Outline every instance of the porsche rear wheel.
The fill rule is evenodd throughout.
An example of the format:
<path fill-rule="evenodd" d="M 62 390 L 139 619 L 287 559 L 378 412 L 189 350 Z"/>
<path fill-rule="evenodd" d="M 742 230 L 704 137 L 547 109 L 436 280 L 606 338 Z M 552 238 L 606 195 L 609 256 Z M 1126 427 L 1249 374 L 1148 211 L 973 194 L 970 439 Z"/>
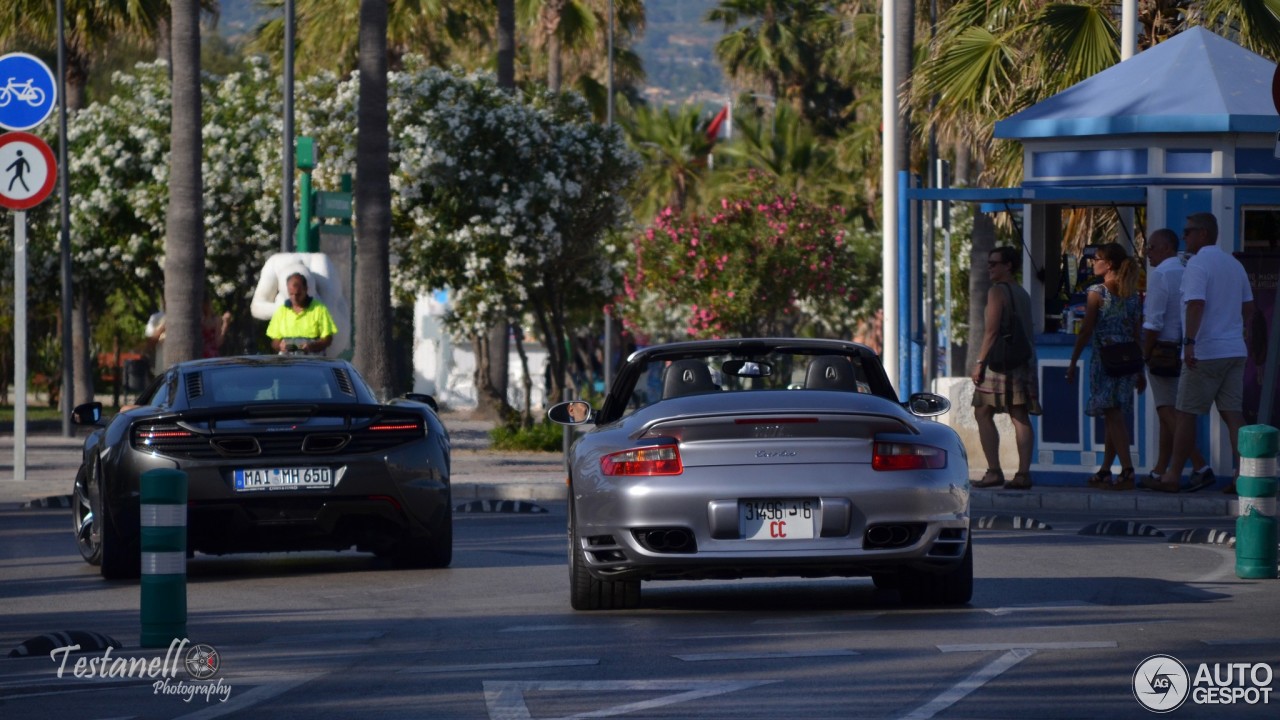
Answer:
<path fill-rule="evenodd" d="M 587 569 L 582 545 L 577 535 L 573 518 L 573 509 L 571 505 L 569 512 L 569 564 L 571 599 L 571 607 L 576 610 L 587 611 L 614 609 L 633 609 L 640 606 L 640 580 L 604 581 L 594 578 Z"/>
<path fill-rule="evenodd" d="M 917 570 L 904 570 L 900 576 L 899 592 L 903 602 L 909 605 L 965 605 L 972 599 L 973 583 L 973 570 L 972 547 L 970 542 L 966 547 L 964 555 L 960 563 L 944 573 L 933 573 Z"/>

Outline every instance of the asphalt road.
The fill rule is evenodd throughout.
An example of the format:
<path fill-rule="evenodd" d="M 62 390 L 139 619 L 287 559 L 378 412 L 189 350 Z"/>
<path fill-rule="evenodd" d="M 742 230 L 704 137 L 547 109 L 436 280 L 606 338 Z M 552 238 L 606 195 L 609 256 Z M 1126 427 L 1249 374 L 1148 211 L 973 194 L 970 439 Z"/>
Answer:
<path fill-rule="evenodd" d="M 66 510 L 0 509 L 0 716 L 6 718 L 209 718 L 235 714 L 249 717 L 490 719 L 593 717 L 652 718 L 1048 718 L 1151 717 L 1134 696 L 1134 670 L 1151 655 L 1172 655 L 1194 676 L 1201 664 L 1226 672 L 1229 662 L 1280 668 L 1280 581 L 1239 581 L 1230 547 L 1205 543 L 1183 544 L 1152 536 L 1079 534 L 1099 521 L 1095 515 L 1060 513 L 1037 518 L 1052 529 L 975 531 L 975 600 L 963 608 L 902 608 L 894 592 L 878 590 L 866 579 L 645 583 L 643 608 L 630 612 L 578 613 L 568 608 L 564 504 L 551 502 L 541 514 L 457 514 L 455 561 L 449 570 L 396 571 L 365 555 L 320 553 L 194 558 L 188 569 L 188 638 L 214 648 L 221 664 L 216 678 L 200 684 L 187 677 L 75 677 L 75 661 L 102 658 L 103 650 L 71 654 L 60 678 L 59 663 L 37 648 L 32 657 L 2 658 L 8 650 L 50 631 L 87 630 L 116 639 L 111 658 L 164 658 L 164 650 L 139 650 L 138 584 L 105 582 L 75 553 Z M 1268 704 L 1205 705 L 1188 699 L 1170 718 L 1275 718 L 1279 697 Z M 1170 536 L 1187 526 L 1185 517 L 1143 521 Z"/>

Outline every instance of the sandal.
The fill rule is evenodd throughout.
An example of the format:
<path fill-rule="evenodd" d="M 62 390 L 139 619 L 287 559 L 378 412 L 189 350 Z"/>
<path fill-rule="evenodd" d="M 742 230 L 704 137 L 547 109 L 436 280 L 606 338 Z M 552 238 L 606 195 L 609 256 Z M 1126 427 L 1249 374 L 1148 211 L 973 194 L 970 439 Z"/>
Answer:
<path fill-rule="evenodd" d="M 1004 485 L 1005 480 L 1001 469 L 988 469 L 981 479 L 972 483 L 973 487 L 984 488 L 998 487 Z"/>
<path fill-rule="evenodd" d="M 1116 481 L 1105 486 L 1105 489 L 1115 491 L 1122 491 L 1133 490 L 1135 487 L 1135 472 L 1133 467 L 1124 468 Z"/>
<path fill-rule="evenodd" d="M 1030 489 L 1032 486 L 1031 478 L 1029 472 L 1019 472 L 1014 475 L 1012 480 L 1006 483 L 1005 487 L 1009 489 Z"/>
<path fill-rule="evenodd" d="M 1109 468 L 1105 468 L 1098 471 L 1088 478 L 1087 485 L 1092 488 L 1101 488 L 1110 484 L 1111 480 L 1112 474 Z"/>

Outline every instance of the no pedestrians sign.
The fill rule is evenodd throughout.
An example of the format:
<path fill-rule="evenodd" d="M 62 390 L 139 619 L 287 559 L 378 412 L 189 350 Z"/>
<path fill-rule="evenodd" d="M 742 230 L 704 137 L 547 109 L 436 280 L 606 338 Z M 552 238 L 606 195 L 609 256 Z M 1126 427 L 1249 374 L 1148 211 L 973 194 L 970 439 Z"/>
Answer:
<path fill-rule="evenodd" d="M 54 155 L 46 142 L 37 136 L 23 132 L 10 132 L 0 136 L 0 205 L 15 211 L 24 211 L 39 204 L 49 196 L 55 184 L 57 170 Z"/>

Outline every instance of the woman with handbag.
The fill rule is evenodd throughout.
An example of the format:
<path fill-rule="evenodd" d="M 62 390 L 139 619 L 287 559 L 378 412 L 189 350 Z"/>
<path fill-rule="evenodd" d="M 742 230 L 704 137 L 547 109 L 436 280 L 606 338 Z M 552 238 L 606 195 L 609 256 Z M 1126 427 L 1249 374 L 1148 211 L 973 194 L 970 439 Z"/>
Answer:
<path fill-rule="evenodd" d="M 1112 242 L 1098 248 L 1092 261 L 1093 271 L 1103 281 L 1089 287 L 1085 312 L 1066 373 L 1067 382 L 1074 382 L 1077 364 L 1086 344 L 1091 344 L 1092 351 L 1089 369 L 1089 393 L 1085 415 L 1104 418 L 1104 454 L 1101 468 L 1087 480 L 1090 487 L 1109 490 L 1132 490 L 1135 486 L 1134 469 L 1130 451 L 1130 439 L 1125 417 L 1132 412 L 1134 389 L 1143 392 L 1146 386 L 1139 340 L 1141 336 L 1141 305 L 1137 290 L 1139 269 L 1136 262 L 1119 243 Z M 1122 472 L 1113 479 L 1110 464 L 1118 457 Z"/>
<path fill-rule="evenodd" d="M 984 314 L 985 330 L 972 377 L 976 387 L 972 403 L 981 445 L 988 469 L 981 479 L 973 483 L 973 487 L 986 488 L 1003 486 L 1013 489 L 1031 488 L 1030 468 L 1034 439 L 1029 416 L 1041 414 L 1034 350 L 1030 342 L 1031 332 L 1030 298 L 1026 290 L 1014 282 L 1014 275 L 1020 266 L 1021 255 L 1015 247 L 1003 246 L 991 251 L 987 262 L 991 282 Z M 999 460 L 999 436 L 995 421 L 996 413 L 1008 413 L 1014 427 L 1019 460 L 1018 471 L 1006 484 Z"/>

